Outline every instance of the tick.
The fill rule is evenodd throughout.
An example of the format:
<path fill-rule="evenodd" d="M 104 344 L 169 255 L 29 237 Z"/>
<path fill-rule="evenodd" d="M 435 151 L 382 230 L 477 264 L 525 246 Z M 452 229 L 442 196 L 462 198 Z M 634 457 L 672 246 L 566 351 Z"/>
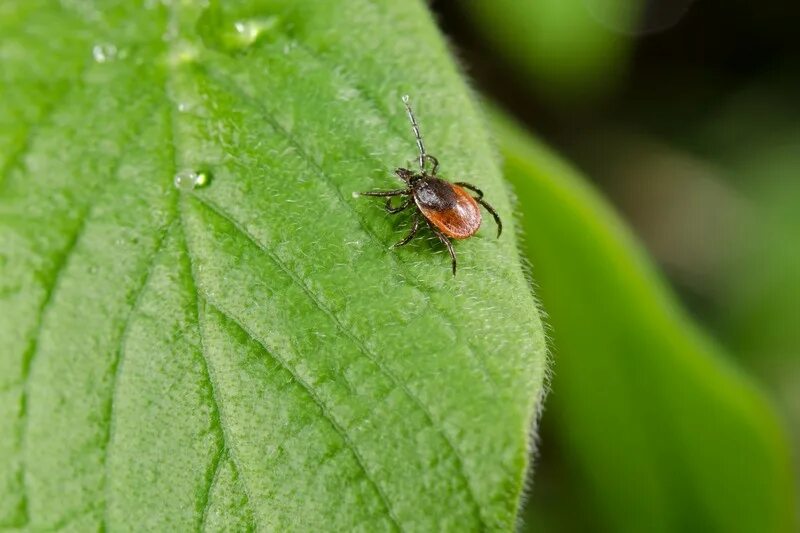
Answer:
<path fill-rule="evenodd" d="M 411 232 L 403 239 L 392 246 L 393 248 L 405 245 L 415 237 L 423 220 L 448 250 L 452 261 L 452 272 L 455 277 L 457 265 L 457 258 L 451 239 L 466 239 L 478 232 L 482 219 L 478 203 L 492 214 L 497 225 L 497 238 L 502 234 L 502 223 L 498 214 L 492 206 L 484 200 L 482 191 L 473 185 L 463 182 L 450 182 L 436 176 L 439 164 L 436 157 L 426 153 L 420 132 L 419 126 L 409 102 L 408 96 L 402 97 L 414 133 L 419 154 L 418 158 L 419 172 L 404 168 L 395 169 L 395 174 L 405 185 L 403 189 L 361 192 L 362 196 L 386 197 L 385 210 L 391 214 L 397 214 L 409 208 L 414 209 Z M 393 197 L 405 197 L 404 201 L 395 207 L 392 203 Z M 430 163 L 430 171 L 425 167 Z"/>

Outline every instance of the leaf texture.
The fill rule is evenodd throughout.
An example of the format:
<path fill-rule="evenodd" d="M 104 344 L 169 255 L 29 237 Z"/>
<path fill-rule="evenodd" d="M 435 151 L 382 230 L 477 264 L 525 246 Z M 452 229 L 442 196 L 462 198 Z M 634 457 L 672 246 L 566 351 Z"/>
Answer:
<path fill-rule="evenodd" d="M 521 268 L 511 232 L 496 241 L 490 228 L 458 246 L 460 272 L 454 280 L 446 254 L 434 239 L 421 239 L 402 249 L 387 250 L 407 229 L 407 219 L 391 220 L 375 202 L 353 198 L 352 191 L 393 186 L 391 170 L 416 157 L 399 96 L 413 94 L 431 152 L 440 158 L 444 175 L 475 181 L 508 220 L 510 209 L 475 106 L 422 4 L 366 1 L 87 2 L 7 1 L 0 9 L 2 72 L 0 126 L 0 251 L 0 527 L 25 530 L 512 530 L 526 468 L 530 429 L 545 372 L 545 345 L 535 302 Z M 210 182 L 191 191 L 174 187 L 175 174 L 204 171 Z"/>

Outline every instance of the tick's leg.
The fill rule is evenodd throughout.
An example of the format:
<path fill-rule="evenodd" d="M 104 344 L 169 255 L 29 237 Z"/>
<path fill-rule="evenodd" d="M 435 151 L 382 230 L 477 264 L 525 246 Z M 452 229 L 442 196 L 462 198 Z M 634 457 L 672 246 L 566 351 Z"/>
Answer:
<path fill-rule="evenodd" d="M 389 197 L 405 195 L 411 194 L 411 190 L 407 189 L 396 189 L 398 190 L 380 191 L 373 191 L 361 192 L 357 194 L 364 196 Z"/>
<path fill-rule="evenodd" d="M 500 218 L 498 214 L 493 207 L 480 196 L 472 197 L 491 213 L 498 227 L 497 236 L 499 238 L 502 232 L 502 223 Z"/>
<path fill-rule="evenodd" d="M 385 206 L 386 211 L 391 214 L 395 214 L 400 212 L 404 210 L 410 206 L 413 199 L 410 195 L 402 204 L 397 207 L 393 207 L 391 201 L 392 203 L 392 197 L 387 198 Z"/>
<path fill-rule="evenodd" d="M 439 239 L 447 248 L 451 257 L 452 263 L 452 271 L 454 277 L 456 274 L 457 263 L 456 254 L 451 241 L 439 230 L 431 225 L 431 228 L 436 235 Z"/>
<path fill-rule="evenodd" d="M 424 158 L 432 163 L 431 175 L 434 176 L 436 175 L 438 169 L 439 163 L 437 158 L 431 155 L 425 153 Z"/>
<path fill-rule="evenodd" d="M 391 248 L 396 248 L 405 245 L 413 239 L 417 233 L 420 225 L 420 216 L 414 216 L 414 220 L 412 228 L 409 234 L 405 238 L 398 242 L 394 244 Z"/>
<path fill-rule="evenodd" d="M 459 185 L 460 186 L 471 190 L 477 194 L 477 196 L 476 200 L 482 198 L 483 198 L 483 192 L 472 184 L 464 182 L 456 182 L 455 185 Z"/>

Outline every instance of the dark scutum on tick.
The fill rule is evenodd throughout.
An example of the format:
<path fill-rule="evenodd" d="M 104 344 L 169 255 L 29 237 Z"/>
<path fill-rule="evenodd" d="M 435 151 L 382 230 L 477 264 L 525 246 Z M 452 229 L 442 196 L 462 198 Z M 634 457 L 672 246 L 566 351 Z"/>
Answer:
<path fill-rule="evenodd" d="M 419 230 L 422 219 L 447 248 L 452 260 L 452 273 L 456 274 L 457 262 L 456 255 L 451 239 L 465 239 L 475 234 L 480 227 L 482 218 L 478 204 L 482 205 L 494 218 L 498 227 L 497 238 L 502 234 L 502 223 L 498 214 L 492 206 L 483 199 L 483 193 L 473 185 L 463 182 L 450 182 L 437 177 L 438 159 L 426 153 L 416 118 L 410 106 L 408 96 L 404 96 L 403 100 L 412 126 L 419 153 L 418 161 L 419 173 L 402 167 L 394 172 L 406 184 L 405 188 L 385 191 L 371 191 L 359 193 L 365 196 L 386 197 L 385 210 L 392 215 L 410 208 L 415 210 L 410 233 L 392 247 L 403 246 L 412 240 Z M 404 201 L 396 206 L 392 205 L 392 197 L 405 197 Z M 467 189 L 473 192 L 474 196 L 467 192 Z M 430 172 L 426 165 L 430 163 Z"/>

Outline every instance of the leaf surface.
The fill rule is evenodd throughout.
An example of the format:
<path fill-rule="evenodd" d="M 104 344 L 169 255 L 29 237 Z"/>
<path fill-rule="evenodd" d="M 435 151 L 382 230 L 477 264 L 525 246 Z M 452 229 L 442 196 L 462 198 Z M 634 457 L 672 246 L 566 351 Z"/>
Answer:
<path fill-rule="evenodd" d="M 0 7 L 2 73 L 0 125 L 0 347 L 0 526 L 23 529 L 194 530 L 510 530 L 513 526 L 527 464 L 528 434 L 542 386 L 545 352 L 541 324 L 509 230 L 499 241 L 490 227 L 457 246 L 461 270 L 454 280 L 447 255 L 435 239 L 419 239 L 403 249 L 387 249 L 408 231 L 408 218 L 389 218 L 378 202 L 352 196 L 353 191 L 398 186 L 390 171 L 414 158 L 414 144 L 399 96 L 412 93 L 430 151 L 440 158 L 443 175 L 476 182 L 510 223 L 510 208 L 473 102 L 422 3 L 328 1 L 148 2 L 56 2 L 38 0 L 5 2 Z M 197 188 L 176 188 L 172 180 L 203 172 L 209 182 Z"/>

